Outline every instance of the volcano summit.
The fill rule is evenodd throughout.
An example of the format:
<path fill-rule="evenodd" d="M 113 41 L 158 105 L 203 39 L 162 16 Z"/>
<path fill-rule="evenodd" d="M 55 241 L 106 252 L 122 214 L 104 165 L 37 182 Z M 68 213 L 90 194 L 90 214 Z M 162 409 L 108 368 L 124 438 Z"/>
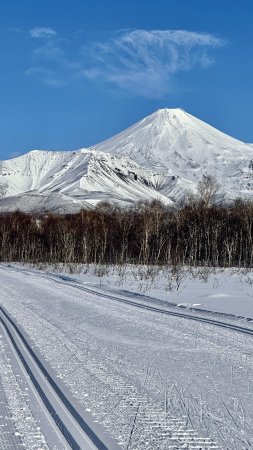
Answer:
<path fill-rule="evenodd" d="M 130 205 L 140 200 L 158 199 L 169 205 L 175 205 L 187 195 L 196 192 L 198 183 L 204 176 L 213 176 L 221 186 L 220 195 L 227 202 L 239 197 L 253 200 L 253 146 L 232 138 L 181 109 L 161 109 L 108 140 L 89 148 L 85 148 L 75 151 L 54 151 L 34 150 L 23 155 L 0 163 L 0 211 L 13 211 L 17 209 L 29 212 L 33 211 L 76 212 L 83 208 L 91 208 L 103 199 L 125 206 Z"/>

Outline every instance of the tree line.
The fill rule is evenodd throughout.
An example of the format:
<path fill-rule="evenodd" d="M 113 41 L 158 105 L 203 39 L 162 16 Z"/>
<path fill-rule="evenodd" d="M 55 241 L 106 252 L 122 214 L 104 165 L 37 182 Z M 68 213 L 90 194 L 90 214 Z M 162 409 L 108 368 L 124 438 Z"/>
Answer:
<path fill-rule="evenodd" d="M 228 207 L 211 205 L 203 200 L 192 199 L 177 209 L 166 207 L 158 201 L 140 203 L 129 209 L 125 209 L 103 202 L 93 210 L 83 210 L 76 214 L 63 215 L 46 214 L 41 216 L 19 212 L 0 214 L 0 262 L 47 263 L 68 263 L 133 264 L 184 265 L 198 266 L 203 265 L 219 267 L 252 267 L 253 259 L 253 202 L 236 201 L 233 206 Z"/>

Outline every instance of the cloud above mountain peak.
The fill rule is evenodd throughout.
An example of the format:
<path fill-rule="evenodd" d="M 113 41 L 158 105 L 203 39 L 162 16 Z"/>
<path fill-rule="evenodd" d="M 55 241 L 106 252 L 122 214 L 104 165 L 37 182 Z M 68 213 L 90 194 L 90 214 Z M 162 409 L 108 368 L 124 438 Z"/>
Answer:
<path fill-rule="evenodd" d="M 49 27 L 33 28 L 30 33 L 33 38 L 44 38 L 46 41 L 44 45 L 34 49 L 34 55 L 38 61 L 40 57 L 44 64 L 54 64 L 55 72 L 61 73 L 61 83 L 65 74 L 65 84 L 84 80 L 117 90 L 121 90 L 135 96 L 140 96 L 150 98 L 160 98 L 172 92 L 177 73 L 188 71 L 194 68 L 206 68 L 214 63 L 213 51 L 225 44 L 224 40 L 211 34 L 184 30 L 145 30 L 141 29 L 131 30 L 120 30 L 103 39 L 79 43 L 79 49 L 75 49 L 75 60 L 73 60 L 70 50 L 71 46 L 68 40 L 68 46 L 64 48 L 64 40 L 59 39 L 55 31 Z M 27 71 L 27 75 L 35 75 L 42 72 L 32 68 Z M 46 72 L 52 71 L 52 67 L 46 66 Z M 42 77 L 42 81 L 48 80 Z"/>
<path fill-rule="evenodd" d="M 197 66 L 202 68 L 207 67 L 215 61 L 209 54 L 209 50 L 220 47 L 225 44 L 223 40 L 210 34 L 193 32 L 184 30 L 126 30 L 121 32 L 104 42 L 95 42 L 87 51 L 90 67 L 83 70 L 83 74 L 90 79 L 106 82 L 135 94 L 150 97 L 160 97 L 170 91 L 173 85 L 173 78 L 178 71 L 187 71 Z"/>

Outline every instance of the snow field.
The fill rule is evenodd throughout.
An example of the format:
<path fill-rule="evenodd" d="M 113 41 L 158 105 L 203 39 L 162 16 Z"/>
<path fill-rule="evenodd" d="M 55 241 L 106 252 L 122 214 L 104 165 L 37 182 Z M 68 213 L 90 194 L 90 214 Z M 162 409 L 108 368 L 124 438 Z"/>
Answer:
<path fill-rule="evenodd" d="M 25 271 L 9 268 L 0 271 L 4 295 L 3 304 L 18 321 L 40 353 L 79 403 L 114 436 L 123 448 L 134 449 L 171 449 L 186 448 L 191 449 L 228 448 L 233 450 L 248 449 L 252 444 L 253 406 L 252 379 L 252 337 L 213 326 L 139 310 L 96 295 L 79 290 L 65 280 L 65 284 L 33 271 Z M 87 275 L 87 282 L 92 282 Z"/>

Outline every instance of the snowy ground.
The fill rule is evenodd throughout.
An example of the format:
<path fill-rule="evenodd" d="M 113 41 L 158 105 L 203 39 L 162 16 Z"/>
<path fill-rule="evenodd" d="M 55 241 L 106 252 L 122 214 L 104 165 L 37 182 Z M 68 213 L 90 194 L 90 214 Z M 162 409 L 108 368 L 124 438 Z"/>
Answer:
<path fill-rule="evenodd" d="M 1 450 L 25 448 L 30 449 L 44 450 L 49 449 L 44 436 L 41 432 L 39 421 L 33 415 L 31 406 L 34 399 L 29 385 L 24 378 L 21 370 L 14 356 L 8 343 L 7 337 L 1 327 L 0 344 L 0 446 Z"/>
<path fill-rule="evenodd" d="M 65 265 L 58 264 L 54 266 L 40 266 L 45 271 L 51 273 L 64 274 L 88 286 L 116 293 L 129 292 L 151 297 L 158 300 L 188 308 L 195 308 L 234 315 L 253 319 L 253 270 L 247 269 L 240 269 L 186 268 L 173 271 L 166 268 L 138 266 L 87 266 L 71 264 Z"/>
<path fill-rule="evenodd" d="M 100 295 L 109 291 L 116 297 L 137 298 L 139 302 L 148 300 L 131 292 L 148 290 L 147 295 L 161 299 L 148 301 L 160 306 L 166 302 L 197 304 L 201 303 L 203 308 L 212 308 L 253 318 L 251 274 L 212 273 L 208 281 L 203 281 L 207 274 L 187 276 L 179 271 L 172 279 L 165 272 L 158 274 L 143 272 L 138 268 L 130 277 L 130 268 L 125 268 L 119 275 L 115 269 L 101 268 L 75 276 L 56 276 L 26 268 L 9 267 L 1 265 L 0 270 L 1 296 L 0 302 L 16 320 L 44 359 L 83 408 L 113 436 L 124 449 L 166 450 L 171 449 L 212 449 L 247 450 L 253 447 L 253 337 L 211 325 L 143 310 Z M 228 320 L 253 328 L 252 323 L 242 319 L 226 318 Z M 86 286 L 92 287 L 93 292 L 84 290 Z"/>

